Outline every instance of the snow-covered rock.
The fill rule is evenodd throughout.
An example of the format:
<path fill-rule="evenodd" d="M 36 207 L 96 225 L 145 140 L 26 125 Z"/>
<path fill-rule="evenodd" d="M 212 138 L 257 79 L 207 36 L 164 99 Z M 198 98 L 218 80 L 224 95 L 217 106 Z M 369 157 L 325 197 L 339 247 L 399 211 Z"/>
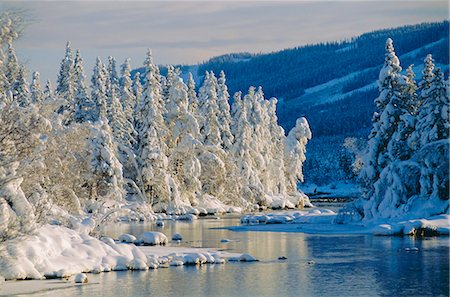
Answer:
<path fill-rule="evenodd" d="M 135 242 L 139 244 L 150 245 L 164 245 L 168 243 L 168 241 L 167 236 L 160 232 L 145 232 L 140 235 L 138 240 Z"/>
<path fill-rule="evenodd" d="M 239 258 L 240 261 L 243 262 L 252 262 L 257 261 L 257 259 L 251 255 L 249 254 L 243 253 L 245 254 L 242 254 Z"/>
<path fill-rule="evenodd" d="M 128 243 L 132 243 L 136 241 L 136 237 L 130 234 L 123 234 L 119 236 L 118 241 L 121 242 Z"/>
<path fill-rule="evenodd" d="M 83 273 L 78 273 L 80 274 L 76 274 L 74 280 L 75 283 L 88 283 L 88 279 L 87 275 Z"/>
<path fill-rule="evenodd" d="M 148 270 L 149 268 L 147 264 L 141 259 L 133 259 L 128 265 L 129 269 L 134 270 Z"/>
<path fill-rule="evenodd" d="M 172 235 L 172 240 L 177 241 L 181 241 L 182 239 L 182 235 L 178 233 L 176 233 Z"/>

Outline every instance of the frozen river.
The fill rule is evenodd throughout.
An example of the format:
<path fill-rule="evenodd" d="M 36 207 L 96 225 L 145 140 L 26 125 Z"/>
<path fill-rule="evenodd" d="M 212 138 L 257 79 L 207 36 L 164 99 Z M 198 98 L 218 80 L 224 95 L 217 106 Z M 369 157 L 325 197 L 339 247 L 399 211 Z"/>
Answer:
<path fill-rule="evenodd" d="M 315 235 L 298 233 L 252 232 L 235 232 L 217 228 L 239 224 L 239 218 L 223 218 L 221 219 L 201 219 L 193 222 L 165 221 L 165 227 L 157 227 L 155 223 L 145 223 L 117 224 L 105 228 L 104 233 L 115 238 L 124 233 L 129 233 L 138 235 L 144 231 L 155 230 L 163 232 L 170 238 L 173 233 L 180 233 L 183 237 L 182 246 L 199 247 L 210 247 L 228 250 L 232 252 L 247 252 L 258 258 L 260 262 L 250 263 L 229 263 L 221 265 L 213 265 L 161 268 L 156 270 L 112 272 L 89 276 L 91 284 L 37 293 L 33 296 L 179 296 L 366 296 L 449 296 L 449 241 L 448 237 L 421 239 L 415 239 L 408 237 L 379 237 L 368 235 Z M 419 251 L 407 251 L 412 247 L 417 247 Z M 287 260 L 277 260 L 281 256 L 285 256 Z M 220 242 L 224 239 L 232 240 L 226 243 Z"/>

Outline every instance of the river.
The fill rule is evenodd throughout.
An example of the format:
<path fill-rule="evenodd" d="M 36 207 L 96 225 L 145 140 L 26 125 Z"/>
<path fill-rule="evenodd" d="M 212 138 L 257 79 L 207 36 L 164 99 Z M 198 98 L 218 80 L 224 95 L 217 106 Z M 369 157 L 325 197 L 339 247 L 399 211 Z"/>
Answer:
<path fill-rule="evenodd" d="M 212 265 L 162 268 L 156 270 L 112 272 L 89 276 L 90 284 L 58 290 L 53 290 L 37 293 L 33 296 L 169 296 L 356 296 L 449 296 L 449 237 L 438 237 L 422 239 L 416 239 L 409 237 L 380 237 L 369 235 L 316 235 L 297 233 L 271 232 L 235 232 L 219 228 L 239 224 L 239 219 L 234 216 L 218 219 L 200 219 L 192 222 L 166 221 L 164 227 L 157 227 L 155 223 L 125 223 L 110 225 L 104 228 L 103 232 L 109 236 L 116 238 L 123 233 L 138 235 L 144 231 L 155 230 L 163 232 L 170 238 L 173 233 L 180 233 L 183 237 L 182 246 L 219 248 L 233 252 L 247 252 L 261 260 L 253 263 L 231 263 Z M 417 247 L 419 251 L 407 251 L 412 247 Z M 285 256 L 287 260 L 277 260 L 281 256 Z M 222 239 L 232 240 L 226 243 L 221 242 Z"/>

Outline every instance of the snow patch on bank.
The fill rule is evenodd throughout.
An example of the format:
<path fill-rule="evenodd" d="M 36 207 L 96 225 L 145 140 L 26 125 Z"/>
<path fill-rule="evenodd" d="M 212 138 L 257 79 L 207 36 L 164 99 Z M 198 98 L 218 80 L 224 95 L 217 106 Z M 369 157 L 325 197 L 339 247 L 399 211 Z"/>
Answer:
<path fill-rule="evenodd" d="M 311 234 L 362 234 L 385 235 L 405 235 L 426 236 L 449 235 L 450 231 L 450 215 L 446 214 L 438 215 L 427 218 L 415 218 L 411 216 L 404 216 L 399 218 L 387 220 L 363 221 L 356 223 L 338 224 L 334 223 L 337 214 L 331 210 L 325 209 L 314 209 L 307 211 L 291 211 L 272 213 L 265 213 L 246 215 L 241 218 L 241 226 L 228 227 L 227 229 L 234 231 L 261 231 L 284 232 L 299 232 Z"/>
<path fill-rule="evenodd" d="M 222 264 L 229 258 L 239 257 L 242 255 L 222 252 L 211 249 L 153 246 L 137 246 L 133 244 L 124 243 L 105 237 L 100 240 L 85 233 L 81 233 L 61 226 L 49 225 L 44 225 L 33 235 L 29 235 L 4 242 L 0 247 L 0 277 L 7 280 L 20 279 L 66 278 L 79 273 L 98 273 L 119 270 L 139 270 L 156 269 L 160 267 L 166 267 L 170 264 L 176 266 L 194 264 L 215 263 Z M 168 242 L 166 236 L 159 232 L 145 232 L 139 239 L 146 244 L 164 244 Z M 121 236 L 121 240 L 131 240 L 130 236 Z"/>

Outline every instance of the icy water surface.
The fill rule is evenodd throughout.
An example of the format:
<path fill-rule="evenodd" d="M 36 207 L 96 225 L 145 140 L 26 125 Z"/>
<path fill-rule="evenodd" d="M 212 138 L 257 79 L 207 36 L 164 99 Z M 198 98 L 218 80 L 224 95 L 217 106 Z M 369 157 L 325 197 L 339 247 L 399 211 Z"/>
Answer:
<path fill-rule="evenodd" d="M 103 273 L 99 275 L 88 275 L 92 284 L 38 293 L 34 296 L 168 296 L 339 296 L 449 296 L 449 241 L 448 237 L 415 240 L 409 237 L 378 237 L 366 235 L 311 235 L 298 233 L 236 232 L 210 228 L 239 225 L 239 218 L 226 218 L 224 219 L 201 219 L 190 223 L 165 221 L 165 226 L 159 229 L 154 223 L 140 224 L 136 223 L 114 225 L 105 229 L 106 234 L 116 238 L 123 233 L 139 234 L 144 231 L 155 230 L 162 231 L 170 238 L 173 233 L 181 233 L 184 239 L 182 245 L 196 247 L 211 247 L 225 249 L 234 252 L 248 252 L 261 260 L 255 263 L 229 263 L 221 265 L 212 265 L 163 268 L 141 272 L 133 271 Z M 405 248 L 418 247 L 418 252 L 405 251 Z M 220 243 L 221 239 L 235 240 L 228 243 Z M 277 260 L 281 256 L 286 256 L 287 260 Z"/>

